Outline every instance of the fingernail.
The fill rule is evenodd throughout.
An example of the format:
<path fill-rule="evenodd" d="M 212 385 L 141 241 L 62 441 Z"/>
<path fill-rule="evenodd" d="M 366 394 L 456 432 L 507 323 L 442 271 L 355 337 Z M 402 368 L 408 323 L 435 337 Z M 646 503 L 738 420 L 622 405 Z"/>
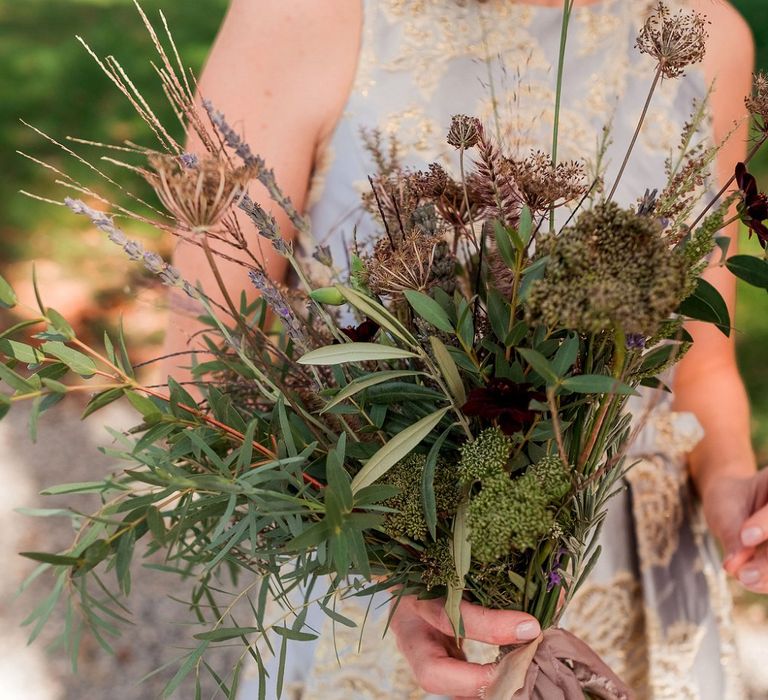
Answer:
<path fill-rule="evenodd" d="M 537 638 L 540 633 L 540 625 L 536 622 L 532 621 L 528 621 L 519 624 L 516 629 L 517 638 L 522 641 L 529 641 Z"/>
<path fill-rule="evenodd" d="M 756 569 L 752 568 L 748 568 L 743 570 L 739 573 L 739 579 L 743 585 L 752 585 L 758 582 L 761 578 L 760 571 Z"/>
<path fill-rule="evenodd" d="M 762 528 L 754 526 L 745 529 L 741 534 L 741 539 L 743 546 L 750 547 L 758 545 L 766 538 Z"/>

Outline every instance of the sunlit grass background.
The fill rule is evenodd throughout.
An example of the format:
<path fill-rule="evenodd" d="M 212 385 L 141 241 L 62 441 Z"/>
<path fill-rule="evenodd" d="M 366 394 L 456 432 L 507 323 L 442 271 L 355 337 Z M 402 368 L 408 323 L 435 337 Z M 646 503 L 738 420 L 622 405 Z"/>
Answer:
<path fill-rule="evenodd" d="M 173 115 L 162 111 L 163 100 L 149 59 L 153 51 L 131 0 L 0 0 L 0 210 L 0 263 L 4 274 L 23 287 L 29 277 L 30 260 L 37 259 L 43 286 L 51 290 L 51 305 L 62 305 L 91 338 L 100 338 L 102 326 L 115 324 L 120 315 L 125 315 L 133 341 L 151 355 L 162 335 L 162 315 L 154 311 L 161 296 L 155 282 L 137 266 L 129 267 L 119 251 L 67 212 L 20 196 L 19 189 L 45 195 L 54 191 L 50 174 L 15 153 L 16 149 L 58 165 L 69 159 L 18 121 L 21 117 L 57 139 L 69 135 L 112 143 L 127 139 L 150 144 L 153 139 L 121 94 L 112 86 L 74 37 L 81 34 L 99 55 L 114 53 L 167 125 L 173 123 Z M 741 291 L 737 321 L 740 363 L 752 399 L 754 437 L 763 462 L 768 461 L 768 372 L 765 367 L 768 338 L 768 298 L 764 292 L 745 287 Z M 154 20 L 157 10 L 163 8 L 186 64 L 199 71 L 225 10 L 228 1 L 183 2 L 168 0 L 143 0 L 143 6 Z M 768 69 L 768 18 L 764 0 L 734 0 L 754 29 L 758 47 L 758 65 Z M 65 169 L 93 185 L 95 176 L 70 158 Z M 168 242 L 145 231 L 155 249 L 168 255 Z M 758 174 L 768 176 L 768 157 L 763 156 L 753 168 Z M 97 149 L 86 149 L 94 157 Z"/>

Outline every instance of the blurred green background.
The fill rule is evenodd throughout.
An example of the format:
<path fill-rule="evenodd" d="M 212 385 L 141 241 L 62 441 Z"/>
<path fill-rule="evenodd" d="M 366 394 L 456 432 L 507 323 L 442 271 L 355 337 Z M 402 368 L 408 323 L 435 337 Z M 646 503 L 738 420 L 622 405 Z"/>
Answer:
<path fill-rule="evenodd" d="M 166 109 L 149 59 L 154 50 L 130 0 L 0 0 L 0 180 L 0 200 L 2 204 L 0 262 L 4 273 L 20 286 L 28 276 L 30 259 L 49 260 L 40 270 L 44 288 L 56 289 L 57 304 L 97 339 L 101 326 L 115 323 L 118 316 L 134 313 L 133 338 L 151 356 L 162 334 L 162 314 L 153 313 L 162 292 L 153 293 L 156 283 L 135 266 L 127 266 L 122 254 L 66 211 L 18 195 L 18 189 L 45 195 L 55 192 L 50 173 L 14 153 L 17 149 L 37 158 L 66 166 L 66 171 L 98 189 L 95 176 L 19 122 L 20 117 L 59 139 L 67 134 L 110 143 L 129 139 L 148 145 L 154 141 L 129 105 L 76 40 L 75 35 L 83 36 L 99 56 L 114 53 L 166 124 L 173 124 L 173 115 Z M 755 440 L 763 463 L 768 462 L 768 374 L 764 366 L 768 341 L 768 299 L 763 291 L 745 287 L 741 291 L 738 320 L 740 362 L 753 403 Z M 186 65 L 199 72 L 227 5 L 227 0 L 184 2 L 168 0 L 143 0 L 142 5 L 154 21 L 160 8 L 165 12 Z M 768 69 L 768 18 L 764 0 L 737 0 L 733 2 L 752 25 L 758 46 L 758 66 Z M 167 242 L 147 231 L 143 233 L 158 251 L 168 254 Z M 752 167 L 759 174 L 768 177 L 768 155 Z M 92 159 L 101 154 L 97 149 L 82 147 Z"/>

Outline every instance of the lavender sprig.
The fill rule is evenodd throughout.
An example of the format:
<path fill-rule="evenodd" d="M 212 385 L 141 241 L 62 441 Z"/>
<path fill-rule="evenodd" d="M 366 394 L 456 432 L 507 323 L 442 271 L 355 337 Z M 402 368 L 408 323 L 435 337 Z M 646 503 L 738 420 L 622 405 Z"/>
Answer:
<path fill-rule="evenodd" d="M 164 261 L 161 256 L 153 252 L 145 250 L 141 244 L 134 240 L 129 239 L 123 231 L 114 225 L 113 218 L 104 212 L 91 208 L 81 200 L 67 197 L 64 201 L 65 205 L 76 214 L 84 215 L 89 218 L 92 224 L 107 234 L 109 240 L 121 247 L 131 260 L 143 262 L 147 269 L 158 276 L 165 285 L 181 289 L 192 299 L 200 300 L 200 292 L 187 281 L 182 278 L 178 269 Z"/>
<path fill-rule="evenodd" d="M 295 343 L 303 347 L 307 346 L 306 338 L 302 328 L 302 323 L 288 303 L 283 294 L 261 270 L 252 270 L 248 273 L 252 282 L 268 305 L 277 316 L 281 318 L 288 333 Z"/>
<path fill-rule="evenodd" d="M 258 204 L 251 199 L 248 195 L 244 195 L 240 201 L 239 208 L 245 212 L 254 223 L 260 235 L 271 242 L 276 251 L 282 255 L 287 255 L 289 251 L 288 245 L 279 231 L 277 223 L 274 217 L 267 212 Z"/>
<path fill-rule="evenodd" d="M 300 232 L 304 234 L 310 234 L 310 224 L 308 219 L 299 213 L 288 196 L 284 194 L 277 184 L 273 169 L 267 168 L 264 159 L 252 152 L 250 147 L 228 123 L 223 113 L 216 110 L 210 101 L 204 99 L 203 104 L 213 124 L 219 131 L 227 146 L 233 149 L 236 155 L 241 158 L 246 165 L 255 168 L 257 178 L 265 187 L 268 191 L 270 196 L 286 213 L 293 226 Z"/>

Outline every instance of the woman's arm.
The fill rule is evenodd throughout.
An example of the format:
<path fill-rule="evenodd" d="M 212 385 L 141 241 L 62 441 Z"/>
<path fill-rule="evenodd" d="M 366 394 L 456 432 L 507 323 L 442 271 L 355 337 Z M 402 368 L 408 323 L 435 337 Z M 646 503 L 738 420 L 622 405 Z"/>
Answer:
<path fill-rule="evenodd" d="M 704 438 L 691 455 L 690 466 L 692 477 L 702 500 L 709 524 L 731 558 L 728 562 L 729 569 L 735 574 L 755 550 L 742 547 L 741 534 L 746 528 L 745 521 L 761 506 L 754 500 L 761 481 L 755 477 L 756 465 L 750 439 L 748 399 L 736 363 L 734 330 L 729 339 L 709 324 L 691 323 L 689 329 L 694 338 L 694 346 L 678 366 L 675 382 L 675 410 L 694 412 L 705 430 Z M 711 100 L 715 138 L 720 142 L 739 123 L 738 129 L 720 151 L 717 161 L 717 179 L 722 184 L 731 177 L 736 163 L 744 159 L 748 134 L 748 121 L 743 98 L 750 92 L 754 55 L 754 44 L 749 28 L 739 14 L 728 4 L 699 0 L 697 9 L 707 14 L 711 22 L 709 45 L 704 67 L 708 79 L 715 82 Z M 724 268 L 713 268 L 706 273 L 707 279 L 717 287 L 727 302 L 733 320 L 735 309 L 735 278 Z M 731 239 L 729 254 L 736 252 L 738 224 L 732 224 L 726 232 Z M 768 510 L 762 519 L 768 521 Z"/>
<path fill-rule="evenodd" d="M 277 182 L 299 211 L 303 210 L 316 151 L 331 132 L 344 106 L 354 75 L 360 39 L 361 12 L 358 0 L 290 0 L 232 0 L 199 82 L 199 95 L 211 102 L 275 172 Z M 202 327 L 188 310 L 184 298 L 171 298 L 164 354 L 206 347 L 194 334 Z M 174 263 L 191 283 L 200 282 L 207 294 L 219 302 L 223 299 L 201 248 L 179 239 L 174 255 Z M 238 211 L 238 218 L 252 250 L 275 281 L 284 281 L 287 262 L 259 237 L 247 217 Z M 235 303 L 244 289 L 251 298 L 254 294 L 244 267 L 219 259 L 218 266 Z M 271 203 L 264 188 L 257 183 L 250 187 L 250 195 L 274 215 L 284 236 L 289 240 L 295 235 L 283 211 Z M 162 369 L 179 381 L 189 375 L 179 367 L 190 363 L 184 355 L 170 359 Z M 188 151 L 202 153 L 204 149 L 194 135 L 188 137 Z"/>

